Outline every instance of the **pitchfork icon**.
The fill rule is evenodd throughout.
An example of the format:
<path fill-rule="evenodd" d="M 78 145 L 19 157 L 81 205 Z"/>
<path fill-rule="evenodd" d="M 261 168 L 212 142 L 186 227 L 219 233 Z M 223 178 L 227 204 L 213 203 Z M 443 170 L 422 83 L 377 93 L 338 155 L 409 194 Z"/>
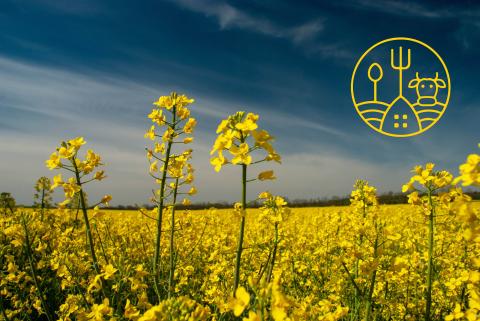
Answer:
<path fill-rule="evenodd" d="M 392 48 L 390 53 L 391 55 L 391 65 L 392 69 L 400 71 L 399 72 L 399 97 L 403 97 L 403 70 L 406 70 L 410 68 L 411 60 L 411 49 L 408 49 L 407 54 L 407 64 L 403 66 L 403 48 L 400 46 L 399 48 L 398 63 L 396 66 L 395 61 L 394 49 Z"/>

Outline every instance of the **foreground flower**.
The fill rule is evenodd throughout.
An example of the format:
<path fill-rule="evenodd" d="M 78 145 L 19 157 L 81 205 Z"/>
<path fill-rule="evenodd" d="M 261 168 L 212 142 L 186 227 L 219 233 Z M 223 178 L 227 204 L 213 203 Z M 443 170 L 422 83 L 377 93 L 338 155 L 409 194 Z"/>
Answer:
<path fill-rule="evenodd" d="M 93 266 L 97 274 L 101 274 L 95 250 L 94 242 L 87 213 L 88 210 L 85 198 L 84 186 L 89 183 L 95 180 L 101 180 L 105 177 L 103 170 L 98 171 L 89 178 L 88 175 L 92 173 L 97 167 L 102 166 L 101 157 L 91 150 L 88 150 L 83 160 L 79 155 L 79 150 L 86 143 L 83 137 L 78 137 L 62 143 L 56 152 L 52 153 L 50 157 L 46 162 L 46 166 L 50 169 L 62 169 L 74 175 L 66 180 L 62 178 L 61 174 L 56 175 L 53 179 L 52 190 L 58 187 L 62 187 L 65 195 L 65 200 L 57 205 L 61 208 L 65 207 L 78 194 L 79 204 L 83 214 L 90 253 L 93 262 Z M 107 204 L 113 198 L 109 195 L 105 195 L 101 201 L 90 207 L 92 208 L 102 203 Z"/>
<path fill-rule="evenodd" d="M 280 163 L 280 157 L 273 148 L 271 144 L 273 138 L 267 131 L 258 129 L 257 123 L 259 116 L 252 113 L 247 114 L 243 111 L 240 111 L 221 121 L 216 131 L 218 135 L 211 150 L 211 155 L 218 154 L 209 160 L 211 164 L 218 173 L 226 164 L 240 165 L 242 169 L 242 187 L 241 218 L 237 248 L 233 290 L 235 291 L 239 285 L 240 275 L 241 256 L 243 249 L 243 243 L 245 224 L 245 213 L 247 208 L 246 191 L 247 183 L 257 180 L 247 178 L 247 167 L 253 164 L 264 162 L 275 161 Z M 275 179 L 274 172 L 270 170 L 260 173 L 257 177 L 258 180 L 264 180 Z M 260 159 L 254 160 L 254 154 L 256 151 L 261 155 Z M 224 153 L 228 153 L 233 157 L 230 161 L 225 157 Z"/>
<path fill-rule="evenodd" d="M 192 149 L 187 149 L 176 153 L 173 145 L 190 144 L 193 140 L 193 132 L 197 123 L 195 119 L 190 116 L 190 110 L 186 107 L 193 103 L 192 99 L 174 92 L 167 96 L 161 96 L 157 101 L 153 103 L 154 107 L 148 117 L 153 123 L 144 136 L 155 142 L 152 149 L 147 148 L 147 157 L 150 163 L 149 172 L 159 186 L 156 195 L 152 200 L 157 206 L 157 230 L 155 242 L 155 250 L 153 260 L 153 268 L 155 280 L 155 288 L 159 302 L 161 298 L 159 287 L 159 267 L 161 250 L 160 246 L 161 242 L 163 215 L 164 210 L 168 208 L 171 213 L 170 248 L 170 263 L 168 296 L 170 297 L 174 291 L 174 254 L 175 209 L 177 204 L 177 195 L 182 194 L 194 195 L 196 191 L 195 187 L 188 187 L 194 180 L 194 170 L 190 163 Z M 190 204 L 190 200 L 186 198 L 181 203 L 186 206 Z M 186 187 L 189 192 L 179 190 Z"/>

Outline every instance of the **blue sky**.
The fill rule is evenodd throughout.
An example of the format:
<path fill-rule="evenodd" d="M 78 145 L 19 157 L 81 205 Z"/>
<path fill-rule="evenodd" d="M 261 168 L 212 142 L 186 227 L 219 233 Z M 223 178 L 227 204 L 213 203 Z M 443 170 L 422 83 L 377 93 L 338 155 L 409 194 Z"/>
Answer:
<path fill-rule="evenodd" d="M 92 199 L 111 192 L 115 204 L 146 203 L 153 185 L 148 175 L 143 134 L 149 124 L 146 117 L 155 98 L 175 89 L 197 99 L 192 111 L 198 120 L 194 159 L 197 172 L 198 201 L 236 200 L 240 192 L 238 168 L 230 168 L 218 174 L 210 167 L 208 152 L 214 139 L 214 131 L 221 118 L 238 110 L 253 111 L 260 114 L 260 124 L 277 137 L 276 147 L 284 159 L 282 166 L 274 166 L 279 180 L 252 184 L 249 197 L 264 189 L 293 198 L 312 198 L 348 194 L 356 178 L 366 178 L 382 192 L 400 190 L 414 164 L 433 161 L 440 167 L 457 172 L 457 166 L 477 145 L 480 113 L 478 91 L 480 24 L 480 6 L 473 1 L 384 1 L 362 0 L 313 2 L 307 1 L 220 1 L 191 0 L 169 1 L 119 1 L 3 0 L 0 6 L 0 191 L 11 191 L 20 203 L 30 203 L 34 180 L 42 175 L 53 176 L 44 166 L 44 161 L 61 140 L 82 135 L 93 149 L 104 157 L 108 179 L 88 187 Z M 444 116 L 433 128 L 419 136 L 401 139 L 379 135 L 363 123 L 355 111 L 350 96 L 350 76 L 357 60 L 365 50 L 378 41 L 395 36 L 411 37 L 426 42 L 438 51 L 449 68 L 452 84 L 451 101 Z"/>

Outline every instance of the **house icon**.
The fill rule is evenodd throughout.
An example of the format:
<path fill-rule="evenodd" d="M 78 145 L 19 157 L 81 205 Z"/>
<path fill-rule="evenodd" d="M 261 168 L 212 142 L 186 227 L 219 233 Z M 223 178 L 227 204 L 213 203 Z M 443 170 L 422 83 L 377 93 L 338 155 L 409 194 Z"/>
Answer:
<path fill-rule="evenodd" d="M 409 101 L 402 96 L 399 96 L 390 104 L 385 113 L 380 124 L 380 129 L 383 131 L 395 134 L 403 134 L 411 132 L 416 132 L 421 130 L 421 122 L 416 111 Z"/>

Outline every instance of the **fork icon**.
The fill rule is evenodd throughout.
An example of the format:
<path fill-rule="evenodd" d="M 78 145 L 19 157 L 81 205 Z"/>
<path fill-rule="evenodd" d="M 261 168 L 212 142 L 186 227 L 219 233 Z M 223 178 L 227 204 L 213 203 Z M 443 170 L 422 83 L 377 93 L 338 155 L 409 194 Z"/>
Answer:
<path fill-rule="evenodd" d="M 403 63 L 403 49 L 400 45 L 399 49 L 398 60 L 398 64 L 395 64 L 395 58 L 394 49 L 392 48 L 390 54 L 391 52 L 391 65 L 392 69 L 400 71 L 399 72 L 399 96 L 403 98 L 403 70 L 406 70 L 410 68 L 411 58 L 411 49 L 408 49 L 407 54 L 407 63 L 405 66 Z"/>

